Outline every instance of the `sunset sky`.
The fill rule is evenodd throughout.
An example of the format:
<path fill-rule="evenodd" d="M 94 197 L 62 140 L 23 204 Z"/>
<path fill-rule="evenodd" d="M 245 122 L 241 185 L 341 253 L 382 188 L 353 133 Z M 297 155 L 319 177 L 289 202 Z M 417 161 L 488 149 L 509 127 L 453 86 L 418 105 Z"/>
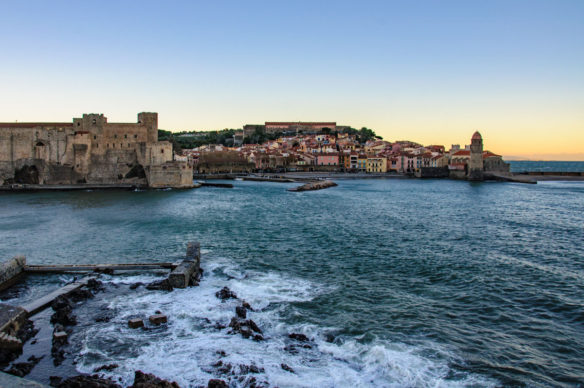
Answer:
<path fill-rule="evenodd" d="M 535 159 L 584 160 L 584 1 L 334 1 L 5 1 L 0 3 L 0 91 L 0 121 L 68 121 L 85 113 L 104 113 L 110 121 L 135 121 L 138 111 L 158 111 L 160 128 L 174 130 L 214 130 L 270 121 L 335 121 L 339 124 L 371 128 L 388 140 L 411 140 L 425 144 L 468 144 L 475 129 L 482 132 L 486 148 L 499 154 Z"/>

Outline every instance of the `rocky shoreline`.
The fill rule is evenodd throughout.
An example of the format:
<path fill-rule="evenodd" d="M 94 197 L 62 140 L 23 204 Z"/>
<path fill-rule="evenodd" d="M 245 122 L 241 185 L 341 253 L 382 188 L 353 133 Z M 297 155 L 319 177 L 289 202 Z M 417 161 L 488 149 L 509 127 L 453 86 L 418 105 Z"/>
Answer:
<path fill-rule="evenodd" d="M 148 283 L 135 283 L 122 286 L 97 280 L 91 280 L 88 285 L 55 299 L 47 313 L 45 332 L 50 331 L 50 349 L 45 349 L 44 355 L 39 352 L 29 356 L 30 351 L 25 354 L 28 358 L 26 362 L 15 362 L 22 355 L 22 351 L 4 351 L 0 358 L 0 367 L 3 372 L 19 377 L 26 377 L 41 360 L 48 360 L 43 364 L 56 372 L 52 375 L 49 369 L 51 386 L 63 388 L 87 387 L 92 388 L 121 388 L 120 381 L 111 380 L 111 372 L 117 369 L 120 365 L 113 363 L 101 365 L 88 374 L 77 374 L 74 366 L 80 349 L 76 346 L 74 333 L 76 325 L 87 323 L 81 312 L 76 313 L 77 309 L 81 308 L 98 294 L 109 292 L 126 294 L 140 288 L 155 293 L 171 293 L 174 289 L 167 278 Z M 264 341 L 268 339 L 260 326 L 253 320 L 249 318 L 248 313 L 257 311 L 247 302 L 226 286 L 216 291 L 215 296 L 223 304 L 235 299 L 238 303 L 234 308 L 233 315 L 228 325 L 208 320 L 209 324 L 216 330 L 226 330 L 226 334 L 239 336 L 250 341 Z M 234 384 L 252 387 L 270 387 L 269 383 L 259 376 L 265 372 L 264 368 L 253 364 L 234 364 L 223 360 L 227 355 L 225 351 L 216 351 L 217 361 L 212 364 L 209 372 L 215 377 L 208 380 L 207 386 L 222 388 Z M 133 384 L 126 386 L 132 388 L 179 388 L 177 382 L 165 380 L 140 370 L 136 370 Z M 312 348 L 311 340 L 304 334 L 289 332 L 286 347 L 282 350 L 293 354 L 301 348 Z M 35 328 L 32 321 L 28 321 L 18 333 L 18 338 L 25 344 L 33 344 L 39 339 L 35 337 L 41 328 Z M 156 327 L 168 325 L 166 317 L 161 311 L 156 311 L 157 316 L 163 316 L 165 320 L 153 321 L 151 316 L 147 325 L 129 326 L 133 330 L 152 330 Z M 90 318 L 90 322 L 109 322 L 113 317 L 111 313 L 102 310 Z M 192 276 L 189 287 L 198 286 L 203 270 Z M 71 363 L 70 373 L 58 373 L 59 366 L 65 362 Z M 279 367 L 288 373 L 295 374 L 295 370 L 283 362 Z"/>

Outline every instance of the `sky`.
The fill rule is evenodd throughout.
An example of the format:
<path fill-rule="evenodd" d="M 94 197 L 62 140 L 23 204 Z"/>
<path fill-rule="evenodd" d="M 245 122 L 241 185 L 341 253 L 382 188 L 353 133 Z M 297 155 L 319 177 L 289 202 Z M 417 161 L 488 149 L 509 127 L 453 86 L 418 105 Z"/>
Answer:
<path fill-rule="evenodd" d="M 557 160 L 584 160 L 584 1 L 551 0 L 377 1 L 154 1 L 102 0 L 66 1 L 0 0 L 0 122 L 69 121 L 86 113 L 104 113 L 110 122 L 135 122 L 138 111 L 159 112 L 159 128 L 171 130 L 215 130 L 271 121 L 335 121 L 340 125 L 371 128 L 387 140 L 410 140 L 425 144 L 468 144 L 475 129 L 482 133 L 486 149 L 508 157 Z"/>

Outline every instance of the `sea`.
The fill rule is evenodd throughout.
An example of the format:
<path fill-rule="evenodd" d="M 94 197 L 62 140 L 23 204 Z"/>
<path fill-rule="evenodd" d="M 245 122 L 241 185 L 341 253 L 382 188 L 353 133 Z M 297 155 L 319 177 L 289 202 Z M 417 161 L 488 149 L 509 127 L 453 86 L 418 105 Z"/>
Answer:
<path fill-rule="evenodd" d="M 101 276 L 105 290 L 75 308 L 79 323 L 71 330 L 65 364 L 55 370 L 49 353 L 27 377 L 48 384 L 51 374 L 93 373 L 99 366 L 117 364 L 99 373 L 124 385 L 131 385 L 136 369 L 190 387 L 205 386 L 210 379 L 223 379 L 232 387 L 265 386 L 292 387 L 580 387 L 584 385 L 584 182 L 541 182 L 536 185 L 494 182 L 476 183 L 449 180 L 365 179 L 337 181 L 337 187 L 311 192 L 288 192 L 296 183 L 231 181 L 233 189 L 205 187 L 194 190 L 68 192 L 0 194 L 0 258 L 25 255 L 29 264 L 172 262 L 184 257 L 187 241 L 200 241 L 204 273 L 199 286 L 167 292 L 129 286 L 162 279 L 167 272 L 132 272 Z M 75 279 L 72 274 L 30 275 L 23 283 L 0 296 L 5 303 L 23 304 Z M 264 341 L 254 341 L 229 332 L 228 324 L 243 299 L 254 309 L 247 314 L 263 331 Z M 146 318 L 158 310 L 168 316 L 168 324 L 136 330 L 127 327 L 129 318 Z M 226 286 L 240 298 L 222 301 L 214 294 Z M 37 342 L 50 344 L 50 329 L 43 329 Z M 306 343 L 289 337 L 293 332 L 308 337 Z M 38 325 L 51 314 L 49 309 L 38 317 Z"/>
<path fill-rule="evenodd" d="M 511 171 L 516 173 L 525 172 L 584 172 L 584 161 L 509 161 Z"/>

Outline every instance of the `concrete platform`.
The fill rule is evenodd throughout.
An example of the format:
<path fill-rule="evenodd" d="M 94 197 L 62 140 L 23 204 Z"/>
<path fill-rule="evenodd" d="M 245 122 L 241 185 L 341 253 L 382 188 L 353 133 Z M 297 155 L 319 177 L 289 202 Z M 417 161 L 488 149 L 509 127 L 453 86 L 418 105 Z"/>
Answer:
<path fill-rule="evenodd" d="M 20 388 L 48 388 L 50 387 L 33 381 L 18 377 L 2 372 L 0 372 L 0 387 L 4 387 L 9 388 L 7 387 Z"/>
<path fill-rule="evenodd" d="M 47 307 L 58 297 L 62 295 L 65 295 L 76 289 L 77 289 L 87 284 L 90 279 L 95 279 L 92 277 L 87 277 L 75 282 L 67 285 L 44 296 L 25 305 L 21 306 L 26 312 L 28 317 L 41 311 Z"/>

